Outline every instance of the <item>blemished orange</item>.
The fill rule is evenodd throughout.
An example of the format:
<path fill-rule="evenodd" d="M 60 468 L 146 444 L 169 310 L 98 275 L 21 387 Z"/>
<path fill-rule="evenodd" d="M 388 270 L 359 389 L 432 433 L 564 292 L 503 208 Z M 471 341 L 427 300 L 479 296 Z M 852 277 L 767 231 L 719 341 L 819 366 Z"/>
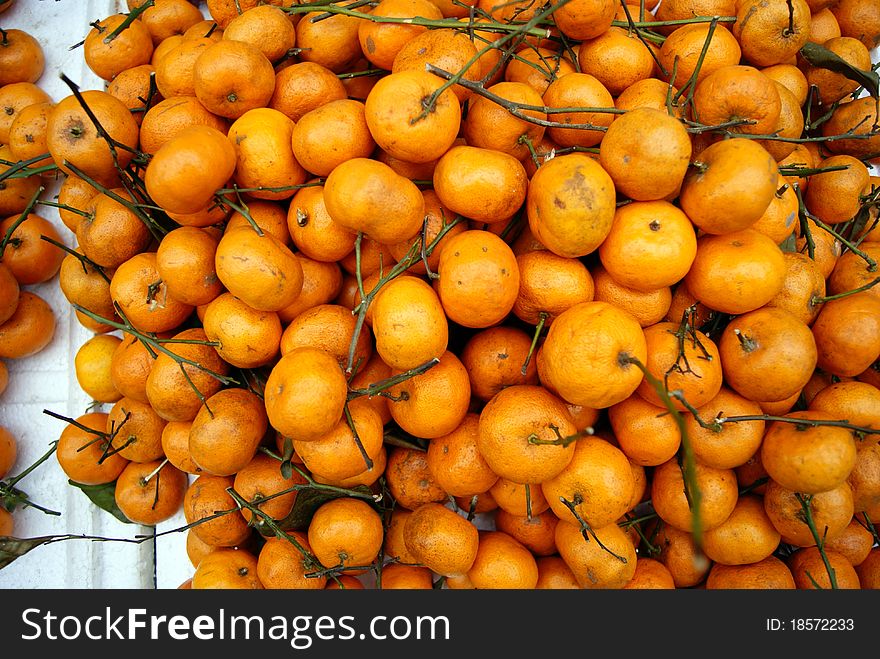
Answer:
<path fill-rule="evenodd" d="M 280 311 L 294 302 L 302 290 L 303 278 L 302 268 L 296 255 L 278 239 L 265 231 L 261 236 L 251 226 L 241 226 L 225 230 L 215 252 L 215 266 L 217 277 L 229 291 L 255 309 L 266 311 Z"/>
<path fill-rule="evenodd" d="M 806 522 L 804 506 L 808 501 L 816 530 L 822 529 L 819 539 L 831 542 L 844 532 L 852 518 L 854 511 L 852 491 L 848 484 L 844 483 L 832 489 L 812 495 L 804 495 L 786 488 L 770 478 L 766 485 L 763 501 L 766 512 L 773 525 L 780 533 L 783 542 L 801 547 L 807 547 L 816 545 L 816 539 Z"/>
<path fill-rule="evenodd" d="M 678 192 L 688 170 L 692 151 L 691 139 L 683 124 L 667 112 L 645 107 L 631 110 L 616 118 L 607 129 L 599 148 L 599 161 L 611 177 L 618 191 L 634 200 L 645 201 L 665 199 Z"/>
<path fill-rule="evenodd" d="M 265 107 L 259 107 L 247 111 L 237 118 L 229 128 L 228 137 L 236 152 L 235 182 L 242 188 L 252 189 L 249 195 L 258 199 L 286 199 L 294 195 L 295 187 L 305 182 L 307 174 L 291 145 L 291 140 L 295 130 L 295 123 L 280 111 Z"/>
<path fill-rule="evenodd" d="M 643 328 L 653 325 L 669 316 L 673 299 L 672 287 L 666 286 L 646 291 L 637 290 L 623 285 L 617 282 L 600 263 L 591 269 L 594 285 L 594 300 L 602 301 L 627 310 L 632 314 Z"/>
<path fill-rule="evenodd" d="M 500 477 L 490 489 L 488 493 L 496 508 L 505 510 L 511 514 L 521 516 L 526 516 L 540 514 L 549 509 L 549 503 L 544 496 L 541 486 L 516 483 Z M 478 497 L 477 504 L 478 509 L 483 502 L 482 497 Z"/>
<path fill-rule="evenodd" d="M 697 252 L 697 236 L 689 218 L 680 210 L 667 201 L 632 202 L 617 209 L 611 231 L 600 246 L 598 252 L 602 264 L 612 278 L 621 285 L 645 292 L 672 285 L 680 281 L 689 271 Z"/>
<path fill-rule="evenodd" d="M 472 328 L 485 328 L 500 323 L 513 309 L 519 289 L 519 268 L 513 251 L 500 237 L 488 231 L 472 229 L 453 236 L 445 245 L 441 253 L 438 268 L 439 277 L 435 282 L 437 293 L 447 317 L 458 324 Z"/>
<path fill-rule="evenodd" d="M 219 391 L 205 400 L 194 419 L 190 431 L 189 450 L 193 461 L 206 473 L 221 476 L 232 476 L 251 462 L 268 426 L 264 405 L 258 396 L 247 389 L 239 388 L 229 388 Z"/>
<path fill-rule="evenodd" d="M 769 475 L 782 486 L 795 491 L 810 494 L 831 490 L 845 482 L 856 463 L 856 444 L 851 431 L 845 428 L 830 426 L 798 424 L 797 420 L 827 420 L 827 415 L 822 412 L 805 410 L 786 414 L 793 422 L 776 421 L 768 426 L 762 445 L 762 462 Z"/>
<path fill-rule="evenodd" d="M 758 66 L 767 66 L 784 62 L 796 54 L 809 38 L 811 18 L 811 9 L 806 0 L 746 0 L 737 4 L 736 16 L 738 20 L 732 26 L 733 33 L 742 46 L 743 57 Z"/>
<path fill-rule="evenodd" d="M 562 313 L 551 326 L 542 350 L 547 369 L 548 382 L 566 402 L 599 409 L 608 407 L 625 399 L 637 389 L 642 379 L 642 372 L 631 360 L 637 360 L 644 365 L 647 359 L 647 346 L 644 333 L 637 320 L 628 312 L 604 302 L 580 303 Z"/>
<path fill-rule="evenodd" d="M 403 530 L 403 536 L 406 547 L 415 559 L 424 566 L 443 576 L 456 576 L 465 574 L 472 568 L 478 553 L 479 535 L 476 527 L 462 516 L 438 503 L 427 503 L 414 510 L 406 519 Z"/>
<path fill-rule="evenodd" d="M 504 478 L 515 482 L 533 484 L 543 483 L 559 474 L 570 463 L 575 452 L 575 446 L 573 442 L 566 446 L 547 443 L 575 434 L 574 423 L 564 403 L 545 389 L 536 386 L 518 385 L 503 389 L 487 403 L 480 414 L 477 448 L 493 472 Z"/>
<path fill-rule="evenodd" d="M 859 577 L 855 569 L 843 555 L 831 550 L 824 550 L 824 558 L 816 547 L 806 547 L 795 551 L 790 557 L 788 563 L 795 581 L 796 587 L 802 590 L 829 589 L 833 587 L 828 567 L 834 572 L 837 589 L 861 589 Z"/>
<path fill-rule="evenodd" d="M 334 356 L 342 367 L 346 367 L 353 342 L 352 364 L 366 364 L 372 354 L 372 335 L 369 328 L 361 326 L 359 334 L 355 340 L 356 318 L 350 310 L 340 305 L 324 304 L 307 309 L 291 320 L 281 335 L 280 350 L 283 355 L 298 347 L 313 347 L 322 349 Z"/>
<path fill-rule="evenodd" d="M 448 495 L 431 475 L 425 452 L 420 450 L 401 447 L 391 447 L 388 453 L 387 464 L 384 474 L 389 491 L 398 505 L 406 509 L 413 511 L 423 504 L 434 502 L 442 502 L 448 500 Z"/>
<path fill-rule="evenodd" d="M 596 250 L 608 235 L 612 227 L 616 205 L 614 182 L 601 165 L 587 154 L 573 153 L 552 158 L 540 166 L 529 182 L 526 204 L 529 226 L 535 237 L 551 251 L 561 256 L 575 258 L 587 255 Z"/>
<path fill-rule="evenodd" d="M 106 81 L 110 81 L 123 71 L 133 67 L 149 63 L 153 52 L 153 40 L 145 23 L 141 21 L 131 21 L 124 29 L 117 31 L 127 17 L 123 14 L 115 14 L 93 24 L 83 43 L 83 56 L 86 63 L 95 74 Z M 115 32 L 115 37 L 111 40 L 107 40 L 107 35 Z"/>
<path fill-rule="evenodd" d="M 296 190 L 288 208 L 287 222 L 290 235 L 293 242 L 303 255 L 315 260 L 325 262 L 335 262 L 349 255 L 354 249 L 356 234 L 342 227 L 331 218 L 327 210 L 323 194 L 323 185 L 316 184 Z"/>
<path fill-rule="evenodd" d="M 645 530 L 651 541 L 661 552 L 655 557 L 665 565 L 672 575 L 676 588 L 689 588 L 700 584 L 705 578 L 713 564 L 696 545 L 692 534 L 678 529 L 668 524 L 662 524 L 656 525 L 650 524 Z"/>
<path fill-rule="evenodd" d="M 117 178 L 117 166 L 123 168 L 131 162 L 138 143 L 138 126 L 127 107 L 119 100 L 106 92 L 95 90 L 85 90 L 80 93 L 84 103 L 89 107 L 90 111 L 110 137 L 127 148 L 115 148 L 115 159 L 108 143 L 100 136 L 93 121 L 72 94 L 59 101 L 50 112 L 47 125 L 47 144 L 49 153 L 61 170 L 68 174 L 74 173 L 68 163 L 105 186 L 113 186 Z"/>
<path fill-rule="evenodd" d="M 234 547 L 243 543 L 250 535 L 251 530 L 245 518 L 240 514 L 237 504 L 227 491 L 235 483 L 232 477 L 223 477 L 204 474 L 199 476 L 191 482 L 185 494 L 183 508 L 186 521 L 189 525 L 201 520 L 206 520 L 192 526 L 191 532 L 203 542 L 214 547 Z"/>
<path fill-rule="evenodd" d="M 288 533 L 290 539 L 283 537 L 269 537 L 259 552 L 257 566 L 257 576 L 266 589 L 282 589 L 317 590 L 324 589 L 328 581 L 325 575 L 306 576 L 310 573 L 316 572 L 321 568 L 310 554 L 311 550 L 306 534 L 295 530 Z M 294 540 L 298 545 L 294 545 Z"/>

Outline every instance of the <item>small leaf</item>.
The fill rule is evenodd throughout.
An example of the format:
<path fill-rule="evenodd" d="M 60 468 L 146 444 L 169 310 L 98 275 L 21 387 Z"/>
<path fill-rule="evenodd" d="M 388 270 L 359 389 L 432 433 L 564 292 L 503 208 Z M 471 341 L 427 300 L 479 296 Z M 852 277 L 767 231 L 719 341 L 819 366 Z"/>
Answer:
<path fill-rule="evenodd" d="M 134 523 L 127 519 L 118 507 L 115 498 L 115 481 L 100 485 L 89 485 L 76 482 L 72 480 L 68 480 L 69 484 L 82 490 L 89 499 L 97 506 L 101 509 L 111 514 L 120 521 L 127 524 Z"/>
<path fill-rule="evenodd" d="M 781 251 L 786 252 L 793 253 L 797 251 L 796 241 L 796 237 L 794 233 L 791 233 L 780 245 Z"/>
<path fill-rule="evenodd" d="M 417 438 L 397 428 L 385 431 L 384 438 L 384 443 L 394 446 L 416 450 L 423 452 L 427 450 L 426 446 Z"/>
<path fill-rule="evenodd" d="M 281 529 L 303 531 L 307 529 L 315 512 L 325 503 L 334 499 L 345 497 L 347 494 L 315 488 L 308 488 L 298 492 L 293 508 L 286 518 L 279 522 Z M 352 489 L 367 494 L 371 493 L 368 487 L 359 486 Z"/>
<path fill-rule="evenodd" d="M 872 97 L 876 98 L 880 97 L 880 77 L 875 71 L 865 71 L 857 68 L 850 64 L 833 52 L 814 42 L 807 42 L 800 50 L 801 55 L 812 65 L 821 68 L 840 74 L 864 87 Z"/>
<path fill-rule="evenodd" d="M 11 537 L 0 537 L 0 569 L 2 569 L 20 557 L 39 546 L 57 538 L 57 536 L 46 536 L 34 538 L 22 539 Z"/>

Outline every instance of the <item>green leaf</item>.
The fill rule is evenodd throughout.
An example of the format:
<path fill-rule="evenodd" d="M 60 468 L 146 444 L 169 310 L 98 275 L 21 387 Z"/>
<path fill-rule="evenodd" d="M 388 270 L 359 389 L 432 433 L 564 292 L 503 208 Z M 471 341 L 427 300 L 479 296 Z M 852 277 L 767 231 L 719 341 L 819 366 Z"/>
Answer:
<path fill-rule="evenodd" d="M 875 71 L 864 71 L 853 66 L 831 51 L 814 42 L 807 42 L 800 50 L 801 55 L 812 65 L 821 68 L 840 74 L 864 87 L 872 97 L 876 98 L 880 97 L 880 77 Z"/>
<path fill-rule="evenodd" d="M 793 253 L 797 251 L 796 241 L 796 237 L 793 231 L 780 245 L 781 251 L 786 252 Z"/>
<path fill-rule="evenodd" d="M 59 536 L 45 536 L 34 538 L 22 539 L 11 537 L 0 537 L 0 569 L 4 568 L 18 558 L 24 555 L 33 549 L 52 540 Z"/>
<path fill-rule="evenodd" d="M 127 524 L 133 524 L 125 516 L 117 506 L 115 498 L 115 481 L 100 485 L 89 485 L 76 482 L 72 480 L 68 480 L 69 484 L 82 490 L 87 497 L 97 506 L 101 509 L 111 514 L 120 521 Z"/>
<path fill-rule="evenodd" d="M 293 508 L 286 518 L 279 522 L 281 529 L 303 531 L 307 529 L 315 512 L 325 503 L 331 500 L 348 496 L 343 493 L 314 488 L 299 490 Z M 351 490 L 368 494 L 372 492 L 365 486 L 357 486 Z"/>
<path fill-rule="evenodd" d="M 387 430 L 384 434 L 384 442 L 389 445 L 426 452 L 427 448 L 423 441 L 411 435 L 400 429 L 395 427 Z"/>

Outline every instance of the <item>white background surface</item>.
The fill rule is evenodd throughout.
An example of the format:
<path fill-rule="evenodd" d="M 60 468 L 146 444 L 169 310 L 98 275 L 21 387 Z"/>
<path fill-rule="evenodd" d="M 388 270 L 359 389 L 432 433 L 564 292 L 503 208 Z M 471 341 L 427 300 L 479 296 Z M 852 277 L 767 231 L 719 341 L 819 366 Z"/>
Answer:
<path fill-rule="evenodd" d="M 57 276 L 47 284 L 24 287 L 48 300 L 57 317 L 57 329 L 52 343 L 41 353 L 21 360 L 6 360 L 10 373 L 9 387 L 0 398 L 0 424 L 8 428 L 18 439 L 19 456 L 11 474 L 18 473 L 42 455 L 63 430 L 65 424 L 42 413 L 44 408 L 74 418 L 86 412 L 91 400 L 79 388 L 72 369 L 75 352 L 92 334 L 79 324 L 59 288 Z M 155 553 L 152 538 L 141 544 L 92 542 L 87 540 L 66 541 L 37 548 L 0 571 L 0 588 L 153 588 L 155 583 L 159 588 L 175 588 L 194 572 L 184 550 L 185 535 L 177 532 L 156 541 Z M 23 29 L 38 39 L 46 55 L 46 70 L 37 84 L 57 102 L 71 93 L 58 76 L 62 72 L 84 89 L 103 89 L 103 83 L 85 65 L 81 48 L 71 51 L 69 47 L 85 38 L 90 22 L 127 9 L 124 0 L 17 0 L 12 8 L 0 15 L 0 27 Z M 14 514 L 16 537 L 27 537 L 71 533 L 123 538 L 152 533 L 150 528 L 123 524 L 91 504 L 84 494 L 69 485 L 54 456 L 22 481 L 19 487 L 39 504 L 61 512 L 61 517 L 49 516 L 30 508 L 19 508 Z M 54 207 L 40 206 L 37 213 L 53 222 L 68 245 L 73 246 L 76 239 L 60 220 Z M 185 525 L 182 514 L 159 527 L 159 531 Z M 49 183 L 43 199 L 53 199 L 61 181 Z M 154 571 L 154 554 L 159 556 L 162 568 Z"/>

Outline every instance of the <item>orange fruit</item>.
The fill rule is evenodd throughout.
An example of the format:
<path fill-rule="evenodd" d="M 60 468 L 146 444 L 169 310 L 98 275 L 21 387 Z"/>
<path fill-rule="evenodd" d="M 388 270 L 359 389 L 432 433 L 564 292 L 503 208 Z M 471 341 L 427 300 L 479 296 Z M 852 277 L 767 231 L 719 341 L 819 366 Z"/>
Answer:
<path fill-rule="evenodd" d="M 706 589 L 756 589 L 760 590 L 777 589 L 795 589 L 794 579 L 789 569 L 784 562 L 775 556 L 771 555 L 764 559 L 753 564 L 731 566 L 718 564 L 713 565 L 706 580 Z"/>
<path fill-rule="evenodd" d="M 554 158 L 544 163 L 536 172 L 529 183 L 526 205 L 530 229 L 536 238 L 551 251 L 561 256 L 572 258 L 584 256 L 596 250 L 609 234 L 614 219 L 615 207 L 615 187 L 611 178 L 601 165 L 586 154 L 573 153 Z"/>
<path fill-rule="evenodd" d="M 702 427 L 692 414 L 686 414 L 684 418 L 690 441 L 696 459 L 709 466 L 719 469 L 729 469 L 745 465 L 760 447 L 764 434 L 765 424 L 762 420 L 721 423 L 719 431 Z M 763 414 L 761 408 L 757 403 L 742 396 L 724 385 L 715 397 L 697 409 L 697 413 L 704 422 L 712 424 L 716 419 L 737 416 L 755 416 Z"/>
<path fill-rule="evenodd" d="M 268 539 L 261 549 L 257 560 L 257 576 L 266 589 L 286 589 L 317 590 L 324 589 L 328 580 L 324 575 L 311 577 L 307 575 L 320 569 L 313 559 L 305 555 L 287 538 L 272 537 Z M 292 530 L 289 534 L 306 553 L 311 551 L 306 534 Z"/>
<path fill-rule="evenodd" d="M 115 501 L 120 510 L 130 521 L 144 525 L 153 526 L 174 516 L 181 508 L 187 484 L 187 475 L 172 465 L 160 460 L 142 463 L 129 462 L 117 478 L 114 493 Z"/>
<path fill-rule="evenodd" d="M 678 192 L 687 173 L 692 151 L 690 136 L 682 123 L 676 118 L 663 111 L 643 107 L 633 109 L 616 118 L 608 128 L 600 144 L 599 161 L 611 177 L 618 191 L 634 200 L 645 201 L 665 199 Z"/>
<path fill-rule="evenodd" d="M 697 239 L 693 226 L 686 215 L 666 200 L 650 202 L 636 202 L 622 206 L 616 211 L 611 231 L 599 248 L 598 253 L 603 266 L 614 280 L 623 286 L 646 292 L 675 284 L 687 274 L 696 255 Z"/>
<path fill-rule="evenodd" d="M 782 288 L 785 276 L 785 260 L 779 247 L 768 237 L 751 229 L 721 235 L 704 235 L 698 239 L 696 256 L 691 268 L 684 279 L 690 292 L 701 302 L 712 309 L 731 314 L 740 314 L 757 309 L 771 300 Z"/>
<path fill-rule="evenodd" d="M 499 531 L 485 531 L 479 534 L 479 542 L 473 564 L 465 574 L 476 589 L 533 589 L 537 583 L 538 575 L 537 565 L 534 557 L 527 548 L 507 534 Z"/>
<path fill-rule="evenodd" d="M 674 419 L 657 406 L 635 394 L 608 408 L 608 418 L 621 451 L 632 461 L 643 466 L 654 466 L 662 464 L 675 456 L 680 448 L 681 433 Z M 689 433 L 693 444 L 693 435 Z"/>
<path fill-rule="evenodd" d="M 448 340 L 448 325 L 440 300 L 428 284 L 414 276 L 402 275 L 385 285 L 372 306 L 373 326 L 377 352 L 387 364 L 394 368 L 405 370 L 418 366 L 434 358 L 439 358 L 446 351 Z"/>
<path fill-rule="evenodd" d="M 235 149 L 227 137 L 216 128 L 206 125 L 192 125 L 179 131 L 156 151 L 147 167 L 144 179 L 147 191 L 154 202 L 170 213 L 192 214 L 205 209 L 210 205 L 216 191 L 227 183 L 233 173 L 236 163 Z"/>
<path fill-rule="evenodd" d="M 501 238 L 490 232 L 481 230 L 469 230 L 453 236 L 444 246 L 438 266 L 439 277 L 435 284 L 439 299 L 448 318 L 464 327 L 483 328 L 500 323 L 512 310 L 517 298 L 520 276 L 516 258 L 511 249 Z"/>
<path fill-rule="evenodd" d="M 460 515 L 438 503 L 426 503 L 413 511 L 406 519 L 403 530 L 403 536 L 406 548 L 417 561 L 434 572 L 444 576 L 456 576 L 468 573 L 474 564 L 479 552 L 478 546 L 481 541 L 476 527 Z"/>
<path fill-rule="evenodd" d="M 93 433 L 68 423 L 61 432 L 55 452 L 56 458 L 65 475 L 72 481 L 88 485 L 99 485 L 115 481 L 129 462 L 118 453 L 110 451 L 110 443 L 105 434 L 107 427 L 107 414 L 102 412 L 91 412 L 76 418 L 77 422 L 86 428 L 93 429 Z M 6 475 L 14 462 L 16 452 L 8 450 L 13 438 L 4 431 L 0 431 L 6 448 L 3 452 L 4 462 L 0 467 L 0 474 Z"/>
<path fill-rule="evenodd" d="M 313 516 L 308 528 L 308 541 L 316 558 L 323 566 L 349 568 L 367 566 L 375 560 L 381 549 L 383 533 L 382 521 L 378 513 L 364 501 L 347 497 L 330 500 L 320 506 Z"/>
<path fill-rule="evenodd" d="M 701 494 L 701 503 L 699 511 L 702 527 L 706 532 L 723 524 L 735 508 L 738 497 L 737 481 L 733 470 L 716 469 L 696 462 L 695 467 L 696 485 Z M 672 459 L 654 469 L 651 487 L 651 499 L 658 516 L 666 523 L 680 530 L 690 532 L 693 524 L 691 505 L 685 493 L 685 483 L 682 470 L 677 461 Z"/>
<path fill-rule="evenodd" d="M 56 326 L 56 318 L 52 307 L 41 297 L 29 291 L 21 291 L 15 311 L 4 323 L 0 324 L 0 358 L 9 359 L 18 359 L 38 353 L 50 344 L 55 334 Z"/>
<path fill-rule="evenodd" d="M 358 157 L 344 161 L 335 167 L 327 176 L 324 189 L 324 201 L 331 218 L 341 226 L 353 232 L 362 232 L 380 243 L 387 245 L 395 244 L 412 236 L 419 230 L 424 219 L 425 201 L 418 188 L 410 181 L 394 172 L 389 166 L 374 160 Z"/>
<path fill-rule="evenodd" d="M 799 499 L 805 496 L 788 489 L 771 479 L 766 486 L 764 494 L 764 504 L 765 510 L 773 525 L 780 532 L 783 542 L 801 547 L 815 546 L 816 541 L 806 521 L 803 505 Z M 852 518 L 853 512 L 853 501 L 851 488 L 844 482 L 835 488 L 812 495 L 809 504 L 813 521 L 821 539 L 831 542 L 844 532 Z"/>
<path fill-rule="evenodd" d="M 569 464 L 575 452 L 574 443 L 565 446 L 546 443 L 575 434 L 575 426 L 564 403 L 541 387 L 519 385 L 503 389 L 488 402 L 480 414 L 477 448 L 493 472 L 506 479 L 520 483 L 538 484 L 557 476 Z"/>
<path fill-rule="evenodd" d="M 524 167 L 518 159 L 513 156 L 503 152 L 466 145 L 458 145 L 448 149 L 438 160 L 432 179 L 435 192 L 442 203 L 453 212 L 479 222 L 493 223 L 508 220 L 519 209 L 526 197 L 528 181 Z"/>
<path fill-rule="evenodd" d="M 284 435 L 306 441 L 317 438 L 331 430 L 341 418 L 347 394 L 347 382 L 336 360 L 325 351 L 314 348 L 304 347 L 293 350 L 278 361 L 270 373 L 265 386 L 265 405 L 270 425 Z"/>
<path fill-rule="evenodd" d="M 297 256 L 280 241 L 269 233 L 258 234 L 251 226 L 238 226 L 225 231 L 217 247 L 215 258 L 215 267 L 218 278 L 229 291 L 255 309 L 263 311 L 278 311 L 287 307 L 295 301 L 302 289 L 303 278 L 302 269 Z"/>
<path fill-rule="evenodd" d="M 725 329 L 719 342 L 719 350 L 726 383 L 744 397 L 752 401 L 770 402 L 784 400 L 798 392 L 807 384 L 816 366 L 817 355 L 816 343 L 808 326 L 785 310 L 771 307 L 765 307 L 742 315 L 731 321 Z"/>
<path fill-rule="evenodd" d="M 614 523 L 628 510 L 634 487 L 633 472 L 628 459 L 619 449 L 603 439 L 596 437 L 587 437 L 576 440 L 570 462 L 557 475 L 546 480 L 541 484 L 541 488 L 553 512 L 564 522 L 574 524 L 577 520 L 571 508 L 595 530 Z"/>
<path fill-rule="evenodd" d="M 627 312 L 604 302 L 586 302 L 575 306 L 562 313 L 551 326 L 543 347 L 548 383 L 569 403 L 595 408 L 605 408 L 623 400 L 634 392 L 642 380 L 642 372 L 629 360 L 636 359 L 643 364 L 647 361 L 647 347 L 644 333 L 636 320 Z"/>
<path fill-rule="evenodd" d="M 631 540 L 615 522 L 592 530 L 587 540 L 577 525 L 564 520 L 556 526 L 555 539 L 560 555 L 571 570 L 581 588 L 592 589 L 621 589 L 635 576 L 637 557 Z"/>
<path fill-rule="evenodd" d="M 750 564 L 763 560 L 772 554 L 778 547 L 781 537 L 765 512 L 761 498 L 755 495 L 746 495 L 739 498 L 729 517 L 720 525 L 706 532 L 704 537 L 703 548 L 707 556 L 717 564 L 730 565 L 741 565 Z"/>
<path fill-rule="evenodd" d="M 258 565 L 257 558 L 250 552 L 244 549 L 228 548 L 223 548 L 210 553 L 201 560 L 192 578 L 191 589 L 252 590 L 264 589 L 258 578 Z"/>
<path fill-rule="evenodd" d="M 735 138 L 714 143 L 700 153 L 697 161 L 684 179 L 680 200 L 682 209 L 697 227 L 708 233 L 717 234 L 727 234 L 749 228 L 763 215 L 777 190 L 778 170 L 775 160 L 767 151 L 753 140 Z"/>
<path fill-rule="evenodd" d="M 101 184 L 112 187 L 117 179 L 118 168 L 125 168 L 131 161 L 138 143 L 138 125 L 124 103 L 106 92 L 95 90 L 85 90 L 80 93 L 83 101 L 108 135 L 116 142 L 125 146 L 112 148 L 99 134 L 93 121 L 73 95 L 67 96 L 57 103 L 49 114 L 47 126 L 47 145 L 49 153 L 61 170 L 68 174 L 73 172 L 65 163 L 69 163 Z"/>
<path fill-rule="evenodd" d="M 451 147 L 459 132 L 461 109 L 458 99 L 450 88 L 445 89 L 434 99 L 434 95 L 443 83 L 438 77 L 425 71 L 407 70 L 390 74 L 379 79 L 367 96 L 365 104 L 365 118 L 369 131 L 376 143 L 392 157 L 411 163 L 425 163 L 438 159 Z M 435 101 L 429 110 L 425 105 L 428 99 Z M 365 22 L 361 26 L 374 26 L 382 24 Z M 425 5 L 432 6 L 427 0 L 421 0 Z M 398 2 L 401 0 L 383 0 L 387 2 Z"/>
<path fill-rule="evenodd" d="M 522 367 L 530 349 L 531 339 L 523 330 L 507 326 L 495 326 L 478 332 L 469 339 L 461 350 L 460 358 L 468 373 L 472 395 L 483 401 L 487 401 L 506 387 L 519 384 L 532 385 L 537 384 L 536 360 L 530 359 L 525 375 L 522 374 Z"/>
<path fill-rule="evenodd" d="M 210 45 L 202 51 L 195 63 L 193 77 L 195 95 L 208 110 L 222 117 L 233 119 L 240 117 L 248 110 L 267 106 L 274 92 L 275 76 L 272 64 L 257 47 L 245 42 L 224 39 Z"/>
<path fill-rule="evenodd" d="M 831 550 L 826 550 L 824 559 L 816 547 L 808 547 L 800 549 L 793 553 L 789 559 L 789 566 L 792 572 L 797 588 L 803 590 L 826 589 L 832 588 L 832 582 L 829 573 L 829 569 L 834 572 L 837 589 L 861 589 L 858 575 L 855 569 L 843 555 Z M 829 567 L 824 563 L 827 558 Z"/>

